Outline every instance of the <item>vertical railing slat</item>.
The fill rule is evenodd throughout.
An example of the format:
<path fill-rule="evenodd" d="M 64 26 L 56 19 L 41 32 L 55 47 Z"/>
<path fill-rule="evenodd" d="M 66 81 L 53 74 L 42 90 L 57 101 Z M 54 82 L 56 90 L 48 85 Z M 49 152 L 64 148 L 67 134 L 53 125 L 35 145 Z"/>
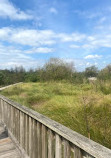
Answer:
<path fill-rule="evenodd" d="M 34 133 L 35 127 L 35 121 L 36 120 L 32 119 L 32 150 L 31 148 L 32 152 L 32 158 L 34 158 L 34 152 L 35 148 L 34 150 L 35 146 L 35 131 Z"/>
<path fill-rule="evenodd" d="M 42 158 L 47 158 L 47 130 L 45 126 L 43 124 L 42 126 Z"/>
<path fill-rule="evenodd" d="M 38 153 L 37 158 L 41 158 L 42 152 L 42 150 L 41 143 L 42 145 L 41 140 L 41 125 L 38 121 L 37 123 L 37 147 Z"/>
<path fill-rule="evenodd" d="M 34 138 L 35 142 L 34 140 L 34 158 L 37 158 L 38 152 L 38 143 L 37 139 L 38 141 L 37 136 L 38 136 L 37 129 L 37 121 L 35 119 L 34 124 L 34 133 L 35 131 L 34 136 L 35 140 Z"/>
<path fill-rule="evenodd" d="M 49 128 L 48 133 L 48 158 L 53 158 L 54 155 L 52 154 L 54 153 L 53 148 L 53 134 L 51 130 Z"/>
<path fill-rule="evenodd" d="M 24 113 L 20 111 L 20 143 L 23 148 L 24 146 Z"/>
<path fill-rule="evenodd" d="M 30 158 L 32 158 L 32 142 L 33 144 L 32 139 L 32 119 L 33 118 L 29 117 L 29 154 Z"/>
<path fill-rule="evenodd" d="M 13 107 L 11 105 L 11 131 L 13 135 Z"/>
<path fill-rule="evenodd" d="M 30 116 L 26 115 L 26 127 L 27 131 L 25 137 L 26 135 L 26 151 L 29 156 L 29 117 Z"/>
<path fill-rule="evenodd" d="M 56 144 L 55 149 L 55 158 L 62 158 L 62 157 L 61 154 L 62 156 L 61 149 L 61 145 L 62 147 L 61 143 L 61 139 L 59 135 L 57 133 L 55 137 L 55 144 L 56 142 L 55 146 Z"/>
<path fill-rule="evenodd" d="M 64 158 L 70 158 L 70 146 L 68 141 L 66 140 L 64 140 L 63 143 L 64 147 L 63 145 L 63 154 Z"/>
<path fill-rule="evenodd" d="M 83 158 L 82 154 L 81 149 L 75 146 L 74 147 L 74 158 Z"/>
<path fill-rule="evenodd" d="M 13 134 L 15 137 L 15 108 L 13 106 Z"/>

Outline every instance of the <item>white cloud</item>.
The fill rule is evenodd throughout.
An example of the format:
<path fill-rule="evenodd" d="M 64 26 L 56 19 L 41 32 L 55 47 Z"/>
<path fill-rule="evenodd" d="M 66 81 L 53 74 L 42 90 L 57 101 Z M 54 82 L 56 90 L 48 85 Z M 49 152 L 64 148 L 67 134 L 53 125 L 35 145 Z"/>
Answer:
<path fill-rule="evenodd" d="M 74 45 L 70 45 L 70 48 L 80 48 L 80 46 L 78 45 L 72 44 Z"/>
<path fill-rule="evenodd" d="M 71 44 L 68 46 L 71 48 L 79 48 L 89 50 L 91 50 L 103 47 L 110 48 L 111 46 L 111 34 L 104 34 L 98 35 L 100 34 L 94 35 L 89 35 L 77 33 L 65 34 L 67 33 L 57 33 L 51 30 L 42 30 L 19 28 L 6 27 L 0 29 L 0 41 L 3 41 L 8 42 L 12 44 L 16 43 L 16 44 L 29 46 L 37 48 L 38 47 L 47 47 L 50 45 L 60 43 L 58 44 L 67 43 Z M 49 50 L 48 50 L 49 52 L 51 51 Z M 38 50 L 37 51 L 38 53 Z M 41 50 L 40 51 L 41 53 Z"/>
<path fill-rule="evenodd" d="M 33 29 L 17 28 L 7 27 L 3 28 L 0 28 L 0 42 L 5 44 L 0 44 L 0 67 L 10 67 L 16 65 L 14 64 L 22 65 L 28 68 L 28 67 L 32 66 L 33 67 L 37 67 L 38 60 L 33 58 L 34 57 L 30 54 L 43 53 L 50 53 L 57 52 L 53 49 L 55 48 L 55 44 L 57 45 L 57 49 L 62 47 L 65 47 L 63 56 L 65 57 L 65 51 L 69 53 L 66 54 L 66 56 L 70 56 L 70 50 L 67 49 L 68 44 L 70 48 L 74 49 L 81 48 L 83 51 L 83 53 L 86 52 L 89 54 L 83 58 L 82 59 L 82 55 L 80 60 L 74 61 L 76 66 L 84 68 L 89 65 L 86 65 L 87 61 L 90 63 L 91 59 L 99 59 L 103 56 L 90 54 L 88 53 L 90 49 L 90 53 L 94 51 L 92 50 L 95 49 L 103 47 L 107 47 L 107 48 L 111 47 L 110 42 L 111 44 L 111 34 L 101 34 L 91 35 L 83 34 L 75 32 L 69 34 L 67 33 L 57 33 L 51 30 L 39 30 Z M 94 64 L 95 60 L 92 60 L 94 66 Z M 80 54 L 74 54 L 76 56 L 75 57 Z M 7 46 L 7 44 L 9 45 L 11 46 Z M 72 51 L 71 49 L 71 53 L 73 53 Z M 39 64 L 41 65 L 40 61 Z M 90 60 L 86 60 L 87 59 L 88 59 Z"/>
<path fill-rule="evenodd" d="M 111 48 L 111 35 L 109 32 L 108 34 L 106 33 L 101 34 L 103 33 L 99 34 L 89 37 L 91 36 L 87 36 L 86 39 L 85 41 L 84 39 L 83 45 L 81 47 L 88 50 L 102 48 L 102 47 Z"/>
<path fill-rule="evenodd" d="M 102 57 L 101 55 L 89 55 L 83 58 L 87 59 L 98 59 Z"/>
<path fill-rule="evenodd" d="M 54 43 L 56 42 L 52 39 L 54 35 L 54 33 L 50 30 L 30 30 L 27 29 L 23 30 L 18 30 L 18 31 L 13 33 L 12 36 L 11 40 L 14 42 L 25 45 L 35 46 L 44 45 L 49 45 Z"/>
<path fill-rule="evenodd" d="M 93 36 L 88 36 L 87 40 L 88 39 L 90 41 L 94 41 L 95 39 L 95 37 Z"/>
<path fill-rule="evenodd" d="M 102 16 L 98 22 L 100 24 L 106 21 L 107 18 L 103 16 L 103 18 Z"/>
<path fill-rule="evenodd" d="M 8 18 L 7 17 L 13 20 L 26 20 L 34 18 L 31 16 L 33 15 L 28 15 L 30 14 L 23 12 L 25 11 L 21 11 L 18 7 L 17 9 L 9 0 L 0 0 L 0 16 L 4 18 Z"/>
<path fill-rule="evenodd" d="M 0 31 L 0 40 L 3 41 L 7 41 L 11 43 L 13 42 L 18 44 L 32 46 L 50 45 L 55 43 L 54 36 L 55 38 L 55 33 L 53 31 L 49 30 L 41 30 L 27 29 L 23 29 L 15 28 L 17 29 L 11 28 L 1 28 Z"/>
<path fill-rule="evenodd" d="M 11 32 L 11 29 L 9 28 L 1 28 L 0 31 L 0 40 L 4 40 L 8 39 Z"/>
<path fill-rule="evenodd" d="M 91 63 L 87 62 L 86 65 L 87 66 L 91 66 Z"/>
<path fill-rule="evenodd" d="M 86 38 L 86 35 L 77 33 L 68 34 L 62 33 L 61 33 L 58 35 L 58 39 L 59 37 L 61 41 L 64 42 L 77 42 L 81 41 Z"/>
<path fill-rule="evenodd" d="M 90 11 L 86 10 L 88 11 L 75 10 L 74 13 L 79 15 L 80 16 L 85 18 L 92 19 L 102 16 L 102 13 L 100 11 L 96 11 L 95 12 L 93 11 L 94 12 Z"/>
<path fill-rule="evenodd" d="M 5 68 L 9 69 L 9 68 L 17 66 L 21 66 L 21 65 L 28 69 L 28 68 L 32 67 L 30 68 L 37 68 L 38 65 L 39 67 L 42 63 L 42 62 L 38 60 L 33 58 L 29 55 L 24 52 L 25 51 L 19 48 L 17 49 L 16 47 L 12 46 L 8 46 L 1 44 L 0 45 L 0 69 L 5 69 Z"/>
<path fill-rule="evenodd" d="M 60 43 L 61 42 L 80 42 L 84 40 L 85 40 L 86 36 L 84 34 L 74 33 L 70 34 L 62 33 L 55 33 L 54 31 L 50 30 L 44 30 L 28 29 L 22 29 L 18 28 L 14 29 L 15 28 L 10 28 L 6 27 L 8 28 L 1 28 L 0 31 L 0 40 L 5 41 L 17 43 L 22 45 L 37 46 L 46 45 L 50 45 L 54 44 L 58 42 Z"/>
<path fill-rule="evenodd" d="M 22 66 L 27 69 L 33 68 L 34 69 L 39 67 L 37 66 L 41 66 L 41 61 L 37 60 L 32 59 L 34 60 L 20 60 L 16 58 L 16 60 L 10 59 L 6 61 L 2 62 L 1 61 L 2 60 L 5 58 L 1 58 L 0 61 L 1 62 L 0 67 L 0 69 L 8 69 L 13 68 L 17 66 Z"/>
<path fill-rule="evenodd" d="M 52 7 L 51 7 L 49 11 L 51 12 L 49 13 L 58 14 L 58 12 L 56 8 Z"/>
<path fill-rule="evenodd" d="M 30 50 L 24 52 L 32 54 L 33 53 L 50 53 L 54 52 L 54 49 L 52 48 L 44 47 L 40 47 L 38 48 L 34 48 Z"/>
<path fill-rule="evenodd" d="M 91 42 L 92 45 L 96 47 L 107 47 L 108 48 L 109 47 L 110 49 L 111 45 L 111 37 L 108 37 L 106 34 L 104 38 L 104 36 L 105 35 L 101 36 L 95 40 Z"/>
<path fill-rule="evenodd" d="M 85 66 L 85 68 L 88 67 L 93 66 L 97 66 L 99 64 L 97 62 L 93 63 L 87 62 Z"/>
<path fill-rule="evenodd" d="M 80 48 L 88 50 L 91 50 L 103 47 L 110 48 L 111 48 L 111 34 L 104 34 L 98 35 L 100 34 L 94 35 L 89 35 L 77 33 L 65 34 L 67 33 L 57 33 L 51 30 L 42 30 L 19 28 L 6 27 L 0 29 L 0 41 L 3 41 L 8 42 L 12 44 L 16 43 L 17 44 L 31 46 L 36 48 L 39 47 L 47 47 L 47 46 L 59 43 L 67 43 L 71 44 L 68 46 L 71 48 Z M 38 53 L 38 50 L 37 51 Z"/>

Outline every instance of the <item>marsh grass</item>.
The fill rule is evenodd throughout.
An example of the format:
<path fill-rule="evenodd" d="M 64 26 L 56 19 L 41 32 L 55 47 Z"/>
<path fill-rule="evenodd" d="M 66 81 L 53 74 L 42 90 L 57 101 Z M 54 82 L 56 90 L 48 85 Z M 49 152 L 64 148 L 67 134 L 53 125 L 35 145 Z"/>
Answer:
<path fill-rule="evenodd" d="M 58 122 L 59 122 L 75 131 L 76 131 L 88 137 L 88 132 L 90 132 L 90 136 L 94 141 L 98 142 L 107 147 L 111 148 L 111 95 L 110 86 L 109 88 L 110 83 L 98 83 L 92 84 L 84 83 L 80 85 L 78 84 L 73 84 L 66 82 L 47 82 L 43 83 L 25 83 L 12 88 L 9 88 L 1 92 L 2 94 L 19 103 L 35 110 L 45 115 Z M 87 123 L 88 121 L 88 130 L 90 131 L 87 131 Z M 106 94 L 106 90 L 102 90 L 106 88 L 107 89 L 107 93 Z M 83 97 L 85 98 L 85 102 L 83 102 Z M 87 115 L 87 122 L 86 120 L 86 114 Z M 85 111 L 84 108 L 84 103 L 85 105 Z"/>

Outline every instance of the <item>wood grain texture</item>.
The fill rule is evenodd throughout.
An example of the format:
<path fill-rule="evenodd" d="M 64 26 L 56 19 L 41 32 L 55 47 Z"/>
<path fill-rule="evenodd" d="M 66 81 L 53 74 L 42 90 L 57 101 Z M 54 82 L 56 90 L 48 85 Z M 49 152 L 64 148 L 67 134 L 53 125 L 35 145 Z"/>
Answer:
<path fill-rule="evenodd" d="M 61 139 L 59 135 L 57 134 L 56 133 L 55 139 L 56 143 L 55 148 L 55 158 L 62 158 L 62 154 L 61 145 Z"/>
<path fill-rule="evenodd" d="M 64 140 L 63 144 L 64 142 L 63 151 L 63 157 L 66 158 L 70 158 L 70 146 L 68 141 L 67 140 Z"/>
<path fill-rule="evenodd" d="M 47 143 L 48 145 L 47 138 L 47 129 L 43 124 L 42 127 L 42 158 L 47 158 L 47 154 L 48 156 L 47 151 Z"/>

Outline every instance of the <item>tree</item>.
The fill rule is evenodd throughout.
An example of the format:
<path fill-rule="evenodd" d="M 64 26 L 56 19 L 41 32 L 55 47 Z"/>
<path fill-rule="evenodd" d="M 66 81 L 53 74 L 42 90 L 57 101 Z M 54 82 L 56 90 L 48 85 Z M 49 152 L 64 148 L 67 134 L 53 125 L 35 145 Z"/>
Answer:
<path fill-rule="evenodd" d="M 43 80 L 64 80 L 62 79 L 68 80 L 72 77 L 72 73 L 73 73 L 75 69 L 74 70 L 74 66 L 72 62 L 70 63 L 68 63 L 62 60 L 63 59 L 56 58 L 52 58 L 44 65 L 41 76 Z"/>
<path fill-rule="evenodd" d="M 111 65 L 109 65 L 107 66 L 99 72 L 98 78 L 103 80 L 107 80 L 111 79 Z"/>
<path fill-rule="evenodd" d="M 88 77 L 97 77 L 98 73 L 99 72 L 97 67 L 95 66 L 90 66 L 92 67 L 87 67 L 85 70 L 85 76 Z"/>
<path fill-rule="evenodd" d="M 4 75 L 1 71 L 0 74 L 0 85 L 3 85 L 4 83 L 5 76 Z"/>

